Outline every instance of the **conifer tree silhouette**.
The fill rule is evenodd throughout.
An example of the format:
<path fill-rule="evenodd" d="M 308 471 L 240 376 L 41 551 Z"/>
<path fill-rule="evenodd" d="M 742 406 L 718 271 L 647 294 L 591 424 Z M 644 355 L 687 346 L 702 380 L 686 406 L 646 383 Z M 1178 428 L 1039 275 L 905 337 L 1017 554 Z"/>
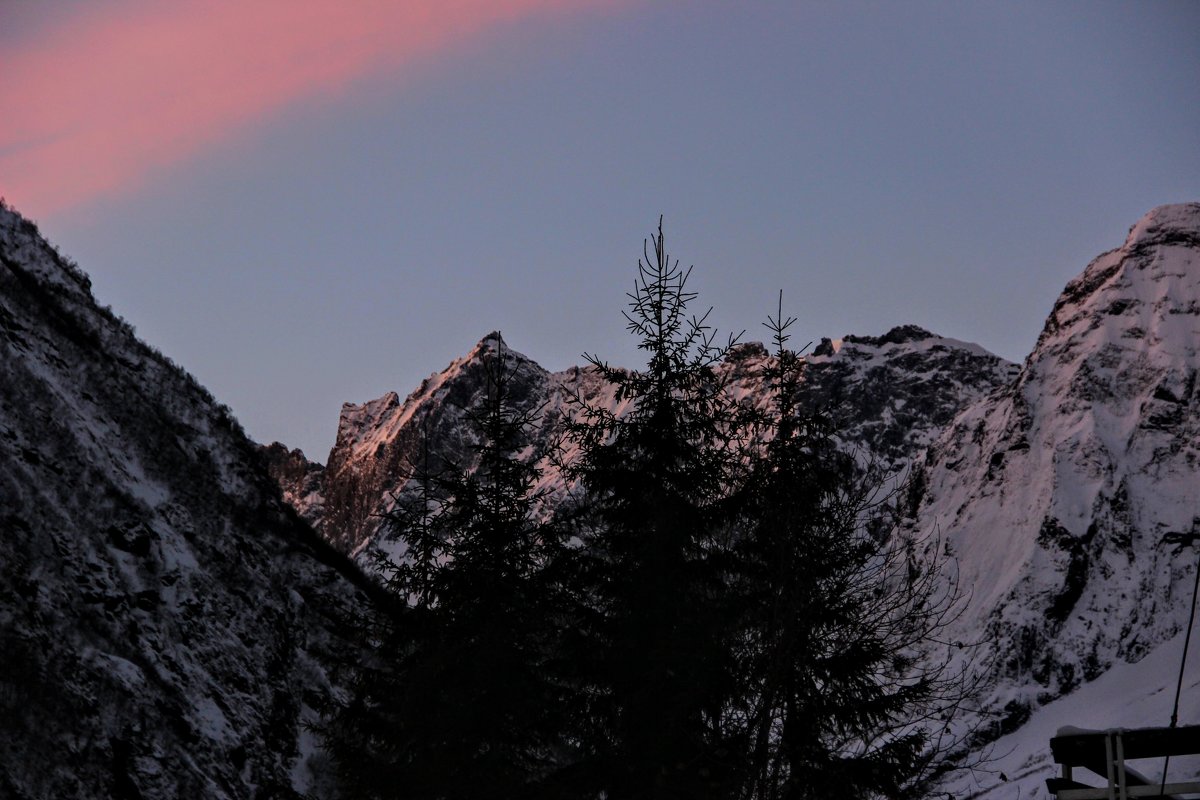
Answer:
<path fill-rule="evenodd" d="M 538 784 L 563 757 L 558 747 L 562 704 L 551 667 L 558 607 L 544 570 L 561 543 L 552 525 L 538 520 L 537 460 L 518 457 L 539 410 L 519 410 L 511 399 L 512 366 L 499 337 L 494 352 L 483 355 L 487 386 L 483 408 L 463 409 L 479 436 L 472 465 L 441 463 L 432 467 L 428 445 L 406 491 L 386 520 L 404 553 L 380 563 L 389 590 L 403 602 L 380 626 L 370 662 L 360 670 L 354 699 L 329 737 L 348 790 L 356 797 L 450 798 L 511 798 L 536 796 Z"/>
<path fill-rule="evenodd" d="M 583 453 L 566 474 L 583 489 L 586 507 L 579 516 L 582 546 L 574 553 L 583 603 L 576 653 L 590 701 L 581 740 L 589 744 L 594 789 L 614 798 L 653 797 L 726 797 L 732 749 L 725 744 L 724 713 L 735 684 L 724 598 L 729 545 L 722 504 L 739 468 L 738 411 L 715 368 L 735 339 L 718 344 L 705 316 L 688 315 L 688 305 L 697 296 L 687 288 L 689 274 L 666 252 L 661 220 L 656 236 L 646 242 L 626 320 L 648 358 L 644 371 L 620 370 L 591 355 L 588 362 L 615 388 L 618 404 L 629 404 L 625 415 L 579 399 L 571 434 Z"/>

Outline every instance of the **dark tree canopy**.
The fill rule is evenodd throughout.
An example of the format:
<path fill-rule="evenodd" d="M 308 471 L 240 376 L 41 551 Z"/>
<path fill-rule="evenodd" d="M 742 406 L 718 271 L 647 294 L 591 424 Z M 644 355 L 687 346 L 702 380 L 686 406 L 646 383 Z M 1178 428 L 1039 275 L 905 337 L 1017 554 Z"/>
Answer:
<path fill-rule="evenodd" d="M 574 553 L 588 658 L 577 658 L 589 668 L 582 678 L 593 700 L 585 736 L 593 745 L 594 773 L 602 778 L 595 788 L 615 797 L 727 797 L 733 769 L 725 713 L 736 684 L 726 597 L 730 540 L 725 500 L 741 469 L 741 410 L 731 401 L 717 366 L 733 341 L 717 346 L 703 317 L 688 316 L 688 272 L 666 254 L 661 224 L 651 252 L 648 242 L 626 318 L 648 360 L 644 371 L 616 370 L 594 356 L 588 360 L 616 389 L 617 399 L 632 404 L 624 416 L 581 402 L 572 432 L 582 453 L 566 474 L 584 489 L 583 546 Z"/>
<path fill-rule="evenodd" d="M 769 321 L 776 352 L 764 375 L 769 380 L 773 406 L 763 421 L 766 445 L 743 489 L 739 510 L 736 599 L 743 612 L 741 662 L 750 746 L 745 761 L 754 767 L 743 788 L 744 796 L 758 798 L 901 797 L 920 792 L 942 742 L 931 742 L 930 724 L 937 733 L 965 695 L 965 673 L 926 656 L 959 608 L 955 587 L 939 574 L 939 559 L 899 535 L 890 524 L 889 499 L 880 477 L 837 445 L 829 414 L 823 409 L 799 409 L 796 400 L 804 362 L 787 347 L 788 329 L 796 320 L 786 318 L 780 313 Z"/>
<path fill-rule="evenodd" d="M 510 371 L 502 342 L 486 363 L 488 388 L 484 407 L 464 410 L 480 437 L 473 466 L 432 462 L 429 445 L 387 520 L 404 553 L 379 565 L 388 587 L 403 602 L 379 618 L 371 662 L 360 667 L 355 699 L 339 716 L 329 737 L 346 782 L 355 797 L 455 798 L 527 797 L 563 758 L 560 715 L 563 705 L 552 662 L 562 602 L 557 599 L 546 571 L 560 545 L 553 527 L 538 519 L 537 466 L 516 456 L 537 413 L 519 412 L 509 398 Z"/>
<path fill-rule="evenodd" d="M 667 255 L 661 223 L 644 247 L 625 320 L 647 358 L 644 369 L 629 371 L 588 355 L 591 367 L 613 387 L 620 411 L 576 396 L 567 433 L 573 456 L 522 453 L 538 414 L 516 411 L 503 345 L 488 364 L 487 402 L 466 414 L 480 441 L 470 465 L 442 463 L 432 441 L 387 520 L 404 552 L 378 565 L 396 602 L 368 626 L 371 658 L 357 668 L 356 692 L 326 731 L 350 793 L 355 797 L 696 799 L 895 798 L 920 796 L 926 779 L 945 763 L 952 714 L 966 695 L 965 674 L 933 656 L 942 632 L 958 608 L 956 589 L 940 572 L 943 555 L 928 543 L 910 541 L 892 524 L 890 497 L 880 476 L 839 445 L 829 409 L 801 407 L 797 400 L 806 362 L 787 345 L 792 318 L 769 318 L 775 352 L 761 363 L 770 402 L 753 406 L 735 401 L 725 361 L 737 337 L 718 341 L 703 315 L 690 314 L 689 271 Z M 549 456 L 571 489 L 569 499 L 550 510 L 538 490 L 540 456 Z"/>

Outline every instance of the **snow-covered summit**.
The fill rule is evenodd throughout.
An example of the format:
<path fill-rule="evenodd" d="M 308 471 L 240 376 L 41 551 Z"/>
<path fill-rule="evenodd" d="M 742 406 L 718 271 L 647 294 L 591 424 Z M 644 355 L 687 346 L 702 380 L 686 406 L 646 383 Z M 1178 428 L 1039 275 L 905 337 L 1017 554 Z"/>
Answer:
<path fill-rule="evenodd" d="M 1160 546 L 1165 532 L 1190 530 L 1200 510 L 1200 391 L 1196 388 L 1200 347 L 1200 203 L 1158 207 L 1136 224 L 1122 246 L 1099 256 L 1063 290 L 1036 345 L 1013 384 L 964 411 L 928 451 L 920 478 L 925 494 L 916 515 L 918 527 L 947 539 L 957 556 L 964 586 L 971 588 L 971 604 L 956 633 L 965 640 L 982 637 L 991 642 L 983 659 L 992 666 L 990 707 L 1003 731 L 1018 728 L 1037 708 L 1098 678 L 1117 663 L 1136 664 L 1185 625 L 1196 554 Z M 1045 768 L 1045 743 L 1032 743 L 1030 756 Z M 1134 723 L 1114 717 L 1110 726 Z"/>
<path fill-rule="evenodd" d="M 1186 330 L 1165 327 L 1173 316 L 1188 315 L 1200 304 L 1200 266 L 1193 254 L 1200 246 L 1200 202 L 1156 207 L 1132 227 L 1123 245 L 1096 258 L 1079 276 L 1068 283 L 1055 305 L 1040 336 L 1033 355 L 1044 356 L 1055 348 L 1044 346 L 1048 340 L 1080 339 L 1080 334 L 1101 329 L 1129 331 L 1132 339 L 1146 333 L 1148 345 L 1186 341 Z M 1107 317 L 1120 318 L 1110 322 Z"/>
<path fill-rule="evenodd" d="M 1172 239 L 1182 239 L 1189 238 L 1194 241 L 1200 238 L 1200 203 L 1194 202 L 1161 205 L 1151 210 L 1130 228 L 1124 247 L 1136 247 L 1146 243 L 1160 243 Z"/>

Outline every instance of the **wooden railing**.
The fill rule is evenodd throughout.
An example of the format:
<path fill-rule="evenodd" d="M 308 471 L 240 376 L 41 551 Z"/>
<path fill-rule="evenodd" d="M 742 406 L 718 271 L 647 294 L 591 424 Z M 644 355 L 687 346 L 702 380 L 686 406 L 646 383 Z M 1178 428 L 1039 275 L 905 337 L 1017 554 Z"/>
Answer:
<path fill-rule="evenodd" d="M 1131 760 L 1200 754 L 1200 725 L 1168 728 L 1114 729 L 1104 731 L 1064 728 L 1049 742 L 1053 758 L 1062 768 L 1061 777 L 1047 779 L 1047 787 L 1057 800 L 1124 800 L 1128 798 L 1159 797 L 1180 799 L 1181 795 L 1200 793 L 1200 780 L 1166 783 L 1148 778 L 1126 764 Z M 1075 781 L 1073 772 L 1074 768 L 1084 768 L 1105 780 L 1105 786 L 1093 786 Z"/>

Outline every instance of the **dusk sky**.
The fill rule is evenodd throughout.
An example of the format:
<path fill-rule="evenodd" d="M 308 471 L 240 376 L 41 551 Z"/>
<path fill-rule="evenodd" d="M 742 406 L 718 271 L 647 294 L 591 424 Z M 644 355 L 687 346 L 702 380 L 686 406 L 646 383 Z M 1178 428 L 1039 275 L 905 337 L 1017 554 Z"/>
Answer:
<path fill-rule="evenodd" d="M 392 389 L 404 395 L 495 328 L 515 348 L 554 370 L 580 362 L 584 350 L 630 366 L 641 363 L 620 317 L 645 237 L 665 215 L 668 250 L 694 268 L 694 286 L 718 326 L 759 340 L 780 288 L 799 343 L 912 323 L 1023 360 L 1063 285 L 1154 205 L 1200 199 L 1200 2 L 655 2 L 651 0 L 445 0 L 421 2 L 282 0 L 138 0 L 31 2 L 0 0 L 0 193 L 91 275 L 96 295 L 228 404 L 256 440 L 280 440 L 324 462 L 343 401 L 364 402 Z"/>

